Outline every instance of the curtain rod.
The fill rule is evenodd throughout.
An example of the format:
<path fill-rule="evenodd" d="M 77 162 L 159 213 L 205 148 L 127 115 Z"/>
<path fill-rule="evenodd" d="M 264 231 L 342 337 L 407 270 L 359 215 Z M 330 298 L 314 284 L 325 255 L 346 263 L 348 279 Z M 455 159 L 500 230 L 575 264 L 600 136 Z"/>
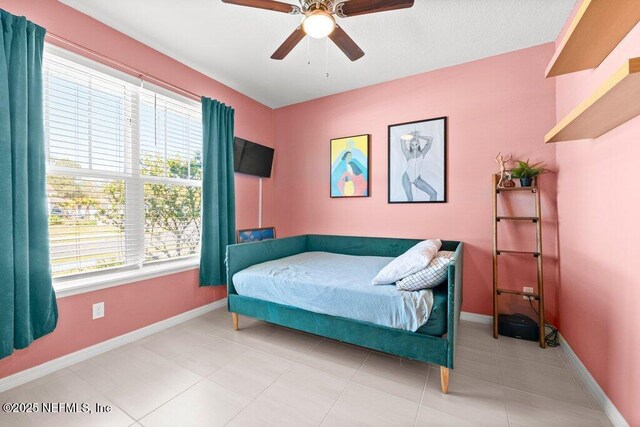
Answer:
<path fill-rule="evenodd" d="M 152 83 L 156 83 L 166 88 L 179 92 L 188 97 L 198 101 L 201 101 L 201 96 L 192 92 L 182 88 L 135 68 L 125 64 L 119 61 L 99 53 L 93 50 L 80 45 L 65 38 L 49 32 L 47 32 L 46 37 L 56 42 L 68 45 L 77 50 L 79 50 L 93 57 L 98 59 L 102 62 L 107 62 L 116 65 L 118 68 L 123 69 L 130 73 L 135 75 L 143 80 L 147 80 Z"/>

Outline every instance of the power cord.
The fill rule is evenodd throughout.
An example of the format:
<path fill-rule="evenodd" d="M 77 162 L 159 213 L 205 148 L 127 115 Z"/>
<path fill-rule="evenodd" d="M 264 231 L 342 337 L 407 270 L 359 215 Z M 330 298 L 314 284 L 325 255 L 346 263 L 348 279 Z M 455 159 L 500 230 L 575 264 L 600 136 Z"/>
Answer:
<path fill-rule="evenodd" d="M 555 347 L 559 346 L 559 342 L 558 329 L 551 325 L 545 321 L 545 326 L 550 329 L 549 333 L 545 335 L 545 341 L 547 346 L 551 347 Z M 530 304 L 532 309 L 536 314 L 539 317 L 538 311 L 537 311 L 532 302 L 532 298 L 528 298 Z"/>

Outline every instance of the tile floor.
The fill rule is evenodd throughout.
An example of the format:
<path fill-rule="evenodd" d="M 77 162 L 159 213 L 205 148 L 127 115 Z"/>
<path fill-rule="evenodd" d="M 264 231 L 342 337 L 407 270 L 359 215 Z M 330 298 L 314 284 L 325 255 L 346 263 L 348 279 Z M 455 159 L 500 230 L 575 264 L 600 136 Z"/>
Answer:
<path fill-rule="evenodd" d="M 462 322 L 455 370 L 451 373 L 449 395 L 439 393 L 439 367 L 413 362 L 241 317 L 239 332 L 232 331 L 230 314 L 221 309 L 0 394 L 0 402 L 83 402 L 113 406 L 112 412 L 96 414 L 0 414 L 0 425 L 93 426 L 175 426 L 256 425 L 403 426 L 476 425 L 499 426 L 596 426 L 611 424 L 558 348 L 540 349 L 535 343 L 506 338 L 492 339 L 489 325 Z"/>

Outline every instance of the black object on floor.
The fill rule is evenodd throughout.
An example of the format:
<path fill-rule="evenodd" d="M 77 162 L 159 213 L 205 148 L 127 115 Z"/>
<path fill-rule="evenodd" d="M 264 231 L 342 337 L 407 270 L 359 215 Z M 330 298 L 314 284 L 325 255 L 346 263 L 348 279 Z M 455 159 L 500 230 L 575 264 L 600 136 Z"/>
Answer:
<path fill-rule="evenodd" d="M 532 341 L 538 341 L 539 337 L 539 331 L 537 323 L 526 315 L 517 313 L 512 315 L 500 314 L 498 324 L 498 332 L 500 335 Z"/>

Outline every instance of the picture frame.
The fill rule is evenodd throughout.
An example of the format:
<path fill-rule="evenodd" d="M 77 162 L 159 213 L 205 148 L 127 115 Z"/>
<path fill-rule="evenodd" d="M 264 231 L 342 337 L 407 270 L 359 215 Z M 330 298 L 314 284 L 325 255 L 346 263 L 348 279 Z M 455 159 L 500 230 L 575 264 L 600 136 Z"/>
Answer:
<path fill-rule="evenodd" d="M 447 117 L 438 117 L 422 120 L 388 125 L 388 203 L 447 203 Z"/>
<path fill-rule="evenodd" d="M 264 240 L 275 239 L 276 237 L 276 232 L 275 227 L 263 227 L 261 228 L 240 229 L 236 231 L 236 243 L 247 243 L 260 241 Z"/>
<path fill-rule="evenodd" d="M 370 189 L 370 134 L 361 134 L 352 136 L 330 139 L 330 198 L 338 198 L 369 197 L 371 192 Z"/>

